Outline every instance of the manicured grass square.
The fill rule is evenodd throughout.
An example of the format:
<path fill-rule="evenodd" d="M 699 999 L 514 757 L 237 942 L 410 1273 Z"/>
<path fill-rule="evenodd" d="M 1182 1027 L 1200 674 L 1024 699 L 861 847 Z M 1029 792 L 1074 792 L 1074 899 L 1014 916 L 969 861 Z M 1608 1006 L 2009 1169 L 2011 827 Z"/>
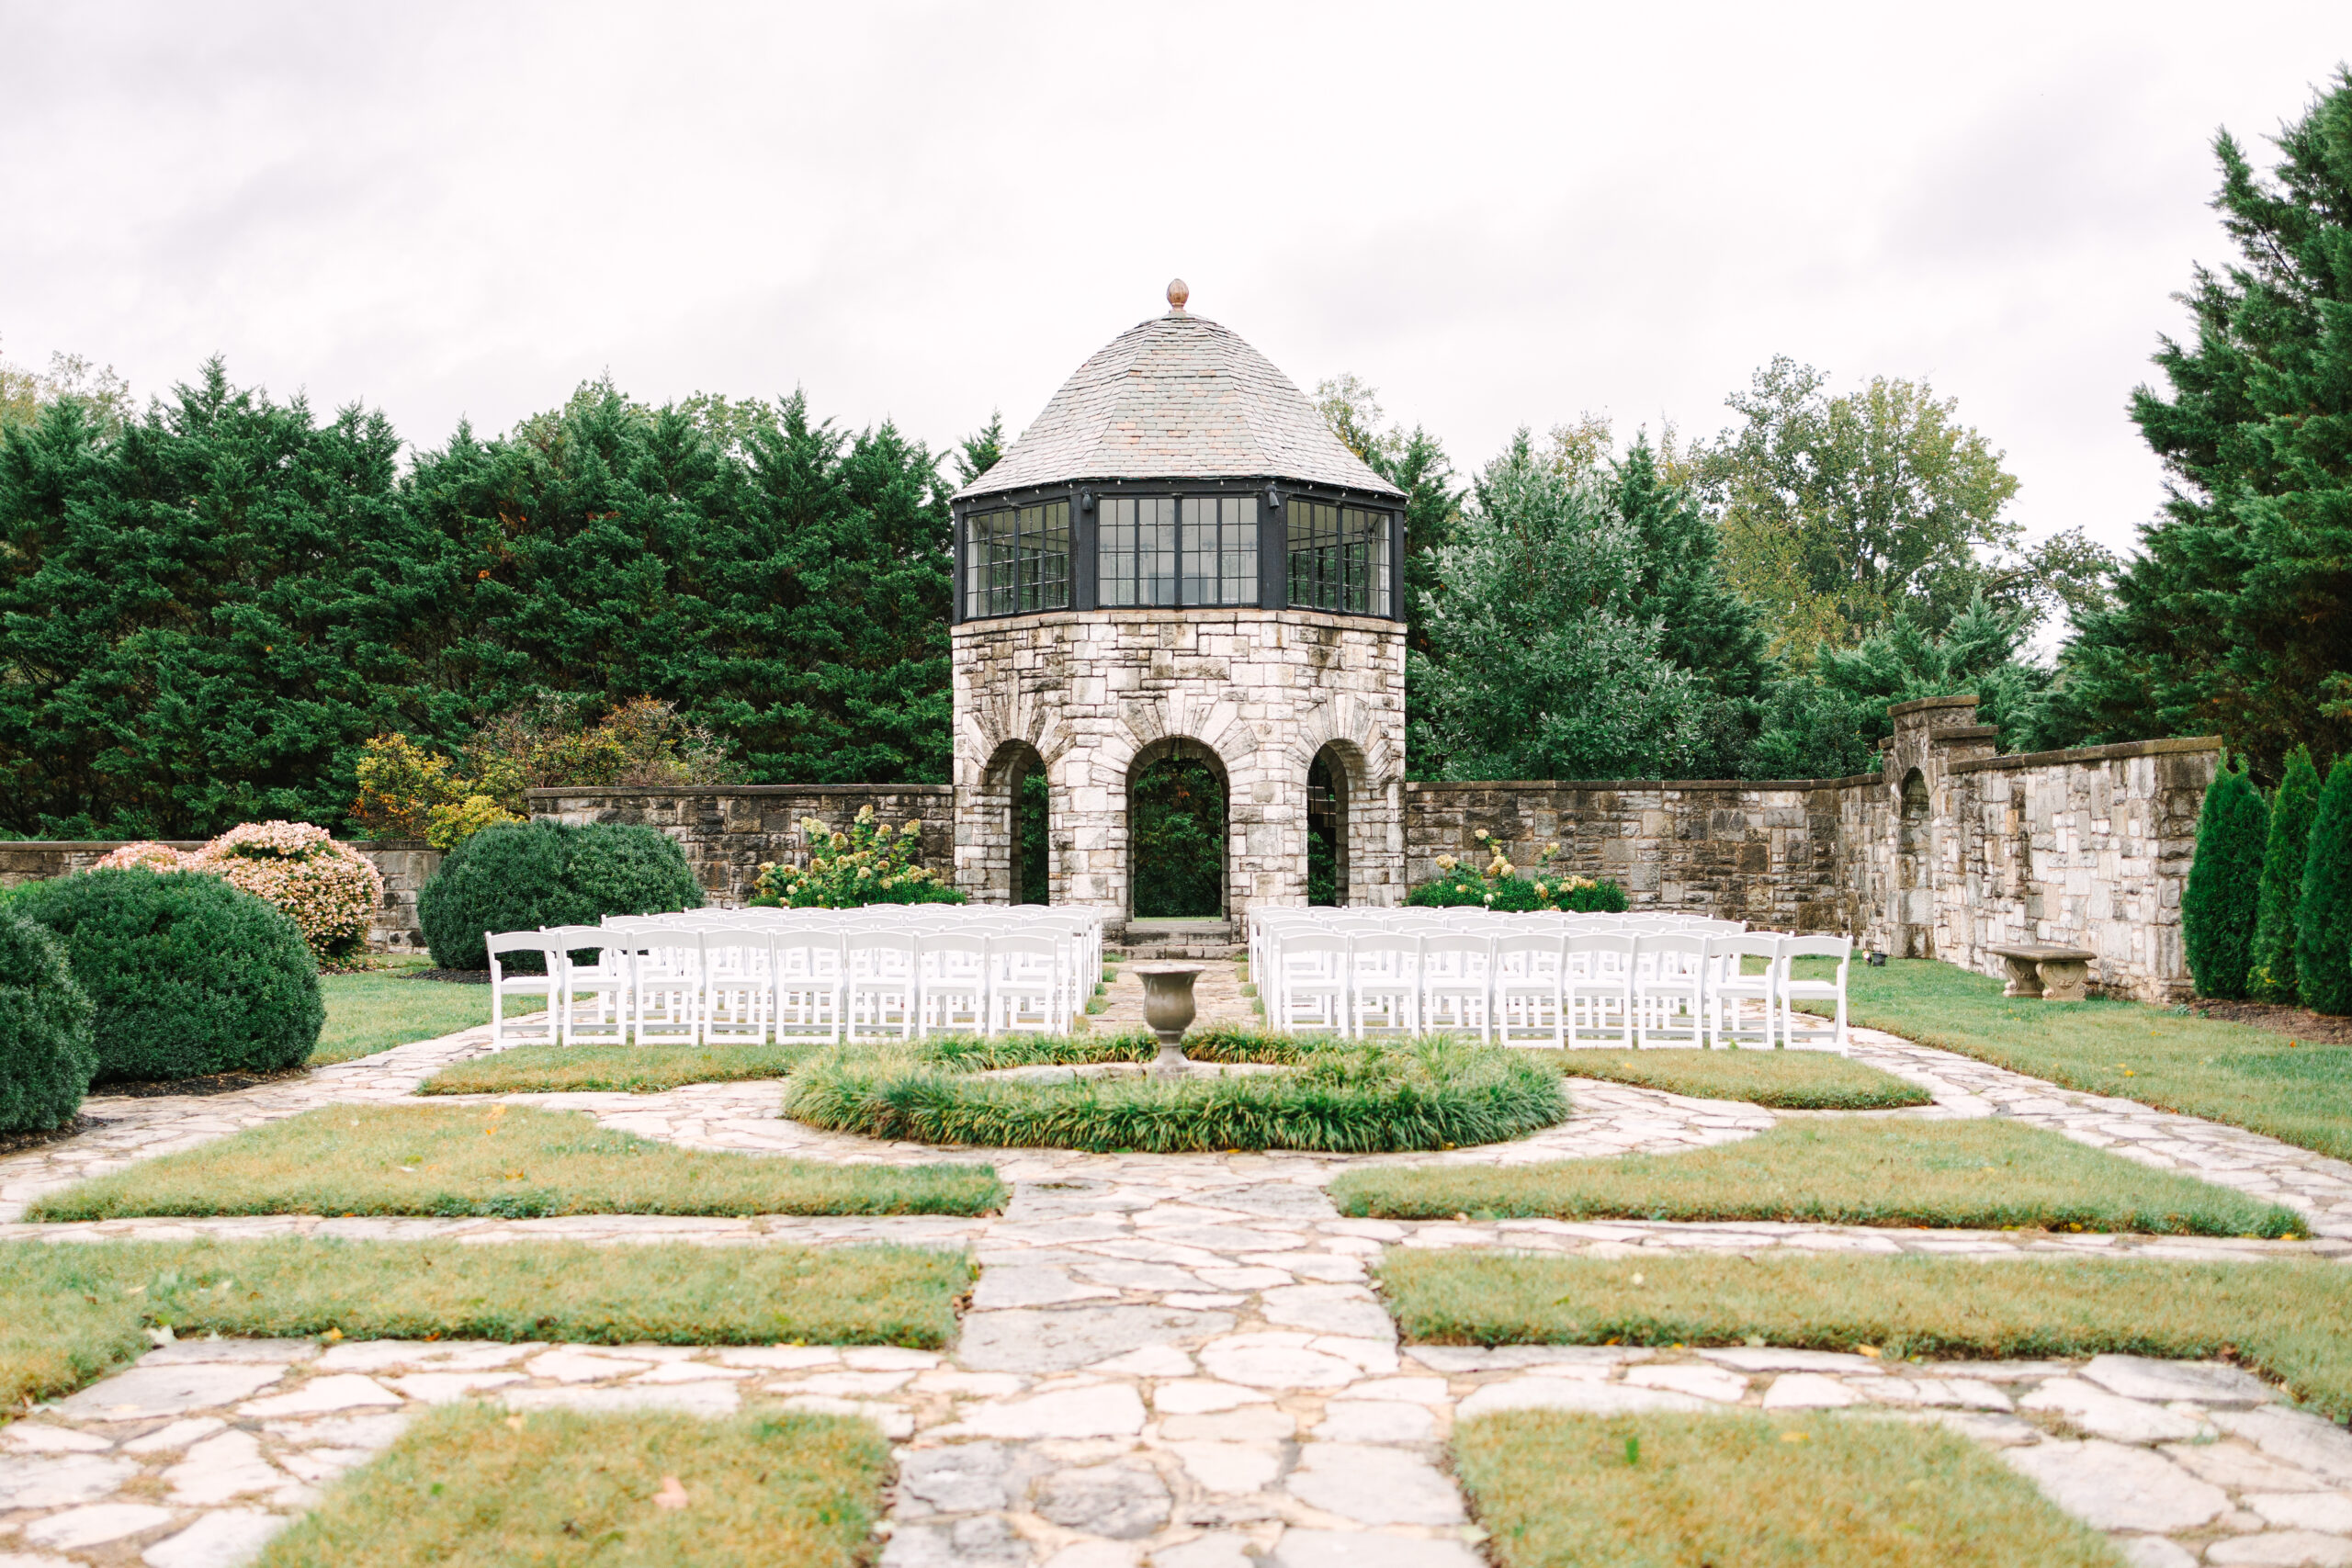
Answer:
<path fill-rule="evenodd" d="M 1454 1435 L 1455 1465 L 1502 1568 L 1725 1568 L 1783 1564 L 1797 1568 L 2119 1568 L 2103 1536 L 2066 1516 L 1994 1455 L 1955 1433 L 1884 1419 L 1710 1414 L 1599 1416 L 1552 1411 L 1511 1411 L 1467 1421 Z"/>
<path fill-rule="evenodd" d="M 1992 1229 L 2008 1227 L 2279 1237 L 2304 1235 L 2307 1223 L 2295 1211 L 2177 1172 L 2156 1169 L 2081 1144 L 2052 1131 L 2004 1120 L 1932 1121 L 1871 1118 L 1787 1121 L 1752 1138 L 1665 1155 L 1636 1155 L 1497 1168 L 1375 1168 L 1345 1172 L 1330 1185 L 1331 1197 L 1343 1214 L 1386 1218 L 1634 1218 L 1659 1221 L 1766 1221 Z"/>
<path fill-rule="evenodd" d="M 1851 1352 L 1865 1346 L 1891 1357 L 2027 1359 L 2121 1353 L 2160 1358 L 2236 1359 L 2282 1379 L 2290 1392 L 2339 1422 L 2352 1416 L 2352 1335 L 2346 1335 L 2347 1269 L 2329 1259 L 2247 1262 L 1811 1255 L 1767 1252 L 1606 1258 L 1390 1248 L 1380 1264 L 1380 1286 L 1408 1340 L 1451 1344 L 1767 1345 Z"/>
<path fill-rule="evenodd" d="M 549 1410 L 509 1416 L 496 1405 L 467 1403 L 426 1414 L 389 1451 L 339 1482 L 321 1506 L 267 1545 L 259 1568 L 527 1568 L 635 1564 L 663 1568 L 851 1568 L 868 1560 L 889 1453 L 876 1428 L 858 1418 L 788 1413 L 711 1420 L 673 1414 L 591 1415 Z"/>
<path fill-rule="evenodd" d="M 469 1338 L 613 1344 L 884 1344 L 937 1350 L 954 1337 L 957 1300 L 970 1289 L 974 1268 L 963 1253 L 884 1246 L 720 1247 L 673 1242 L 605 1247 L 538 1241 L 361 1243 L 293 1238 L 256 1242 L 0 1243 L 0 1404 L 62 1395 L 148 1349 L 147 1328 L 169 1325 L 182 1337 L 341 1336 L 351 1338 Z"/>
<path fill-rule="evenodd" d="M 352 1105 L 321 1108 L 82 1182 L 37 1201 L 28 1216 L 39 1221 L 83 1221 L 138 1215 L 247 1215 L 281 1213 L 507 1217 L 605 1213 L 666 1215 L 844 1214 L 979 1214 L 1000 1208 L 1006 1192 L 989 1166 L 950 1163 L 909 1167 L 840 1164 L 682 1148 L 599 1126 L 588 1113 L 501 1106 Z"/>
<path fill-rule="evenodd" d="M 1924 1089 L 1880 1069 L 1826 1051 L 1753 1048 L 1727 1049 L 1667 1048 L 1640 1050 L 1579 1049 L 1563 1053 L 1561 1070 L 1568 1076 L 1594 1077 L 1699 1098 L 1730 1100 L 1788 1110 L 1866 1110 L 1926 1105 L 1933 1099 Z"/>
<path fill-rule="evenodd" d="M 818 1047 L 797 1043 L 719 1043 L 694 1046 L 597 1044 L 516 1046 L 453 1065 L 430 1077 L 416 1091 L 425 1096 L 534 1092 L 658 1092 L 694 1083 L 754 1080 L 786 1077 Z"/>

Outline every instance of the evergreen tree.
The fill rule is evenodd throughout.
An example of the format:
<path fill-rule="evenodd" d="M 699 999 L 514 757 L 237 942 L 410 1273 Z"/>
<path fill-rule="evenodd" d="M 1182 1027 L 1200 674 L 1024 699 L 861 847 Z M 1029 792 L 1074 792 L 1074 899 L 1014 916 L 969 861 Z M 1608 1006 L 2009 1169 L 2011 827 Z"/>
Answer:
<path fill-rule="evenodd" d="M 1731 588 L 1717 560 L 1718 527 L 1689 486 L 1670 482 L 1644 431 L 1623 459 L 1609 465 L 1616 509 L 1634 534 L 1638 560 L 1634 602 L 1638 614 L 1661 625 L 1660 650 L 1671 662 L 1696 676 L 1712 696 L 1693 716 L 1691 746 L 1684 765 L 1696 777 L 1739 777 L 1746 763 L 1755 723 L 1756 703 L 1767 678 L 1766 637 L 1752 607 Z"/>
<path fill-rule="evenodd" d="M 2182 900 L 2182 928 L 2188 965 L 2199 995 L 2237 1000 L 2245 997 L 2268 826 L 2267 809 L 2241 759 L 2227 759 L 2202 802 L 2193 863 Z"/>
<path fill-rule="evenodd" d="M 2303 1004 L 2323 1014 L 2352 1014 L 2352 758 L 2339 758 L 2330 769 L 2313 818 L 2297 914 L 2296 959 L 2299 988 Z"/>
<path fill-rule="evenodd" d="M 2296 957 L 2297 914 L 2320 782 L 2308 749 L 2299 746 L 2288 756 L 2282 782 L 2271 804 L 2267 841 L 2263 859 L 2259 905 L 2249 978 L 2249 992 L 2260 1000 L 2290 1005 L 2299 999 Z"/>
<path fill-rule="evenodd" d="M 1618 511 L 1613 492 L 1596 474 L 1570 474 L 1538 458 L 1524 429 L 1480 477 L 1455 542 L 1439 554 L 1441 593 L 1430 626 L 1430 653 L 1408 653 L 1408 681 L 1419 690 L 1421 717 L 1411 734 L 1419 766 L 1455 779 L 1681 777 L 1694 746 L 1695 719 L 1711 695 L 1698 678 L 1666 657 L 1662 624 L 1640 605 L 1643 561 L 1640 536 Z"/>
<path fill-rule="evenodd" d="M 2164 339 L 2154 358 L 2169 390 L 2137 389 L 2131 413 L 2170 474 L 2170 496 L 2116 585 L 2114 606 L 2077 611 L 2050 722 L 2064 743 L 2218 732 L 2271 776 L 2297 743 L 2330 758 L 2352 744 L 2352 71 L 2340 71 L 2326 91 L 2278 137 L 2275 178 L 2264 180 L 2226 130 L 2214 142 L 2222 179 L 2215 204 L 2238 258 L 2218 270 L 2199 266 L 2185 298 L 2196 324 L 2192 342 Z"/>
<path fill-rule="evenodd" d="M 963 440 L 953 456 L 957 471 L 959 486 L 968 485 L 990 469 L 1004 455 L 1004 434 L 1001 411 L 992 411 L 988 423 L 978 432 Z"/>

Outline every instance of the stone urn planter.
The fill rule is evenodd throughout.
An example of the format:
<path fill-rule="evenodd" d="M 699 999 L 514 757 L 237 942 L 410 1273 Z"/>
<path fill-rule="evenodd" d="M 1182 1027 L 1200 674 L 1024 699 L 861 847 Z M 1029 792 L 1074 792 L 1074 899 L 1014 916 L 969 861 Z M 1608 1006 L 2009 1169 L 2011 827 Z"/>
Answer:
<path fill-rule="evenodd" d="M 1197 1013 L 1193 986 L 1205 966 L 1168 964 L 1139 968 L 1137 972 L 1145 987 L 1144 1020 L 1159 1039 L 1159 1053 L 1149 1067 L 1150 1077 L 1170 1078 L 1184 1077 L 1192 1066 L 1181 1049 L 1180 1039 Z"/>

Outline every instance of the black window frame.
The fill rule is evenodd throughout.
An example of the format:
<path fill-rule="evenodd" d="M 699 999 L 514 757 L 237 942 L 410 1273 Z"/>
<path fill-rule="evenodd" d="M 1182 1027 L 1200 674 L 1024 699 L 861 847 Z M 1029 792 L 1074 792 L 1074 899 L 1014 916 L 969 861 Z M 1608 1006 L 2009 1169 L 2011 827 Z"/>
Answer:
<path fill-rule="evenodd" d="M 1398 499 L 1359 491 L 1267 479 L 1108 479 L 1023 488 L 957 501 L 952 508 L 954 570 L 951 612 L 955 624 L 1059 611 L 1145 610 L 1292 609 L 1358 619 L 1402 620 L 1402 509 Z M 1017 594 L 998 608 L 989 603 L 986 561 L 973 559 L 973 524 L 990 513 L 1068 503 L 1067 604 L 1022 608 Z M 1185 590 L 1185 503 L 1212 501 L 1252 501 L 1257 521 L 1257 592 L 1210 604 Z M 1107 502 L 1147 500 L 1171 502 L 1170 603 L 1130 605 L 1112 603 L 1102 572 Z M 1363 578 L 1361 594 L 1340 594 L 1339 604 L 1362 603 L 1362 609 L 1292 599 L 1290 536 L 1301 506 L 1341 509 L 1367 520 L 1363 527 L 1385 535 L 1366 547 L 1360 568 Z M 1220 596 L 1235 592 L 1219 567 Z M 1233 580 L 1246 585 L 1246 571 Z"/>
<path fill-rule="evenodd" d="M 1071 502 L 1068 497 L 1045 497 L 967 510 L 956 531 L 960 596 L 967 609 L 975 596 L 987 601 L 987 610 L 966 618 L 991 618 L 1069 609 L 1074 604 L 1071 562 L 1075 552 Z M 987 551 L 975 558 L 982 524 L 991 525 Z M 1010 531 L 999 536 L 992 525 L 1000 518 L 1011 520 Z M 1011 541 L 1006 554 L 998 556 L 996 539 Z M 1050 565 L 1058 560 L 1059 574 L 1051 574 Z M 1057 533 L 1059 549 L 1050 547 Z M 1001 592 L 1008 607 L 998 605 Z"/>

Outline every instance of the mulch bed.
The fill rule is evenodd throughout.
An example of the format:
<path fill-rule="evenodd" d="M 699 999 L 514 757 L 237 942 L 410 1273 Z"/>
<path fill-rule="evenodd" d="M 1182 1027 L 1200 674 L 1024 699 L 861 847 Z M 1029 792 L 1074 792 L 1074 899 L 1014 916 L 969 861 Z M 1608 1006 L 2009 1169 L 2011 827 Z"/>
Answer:
<path fill-rule="evenodd" d="M 26 1131 L 0 1134 L 0 1156 L 5 1156 L 46 1144 L 65 1140 L 104 1125 L 107 1120 L 78 1113 L 62 1125 L 45 1131 Z"/>
<path fill-rule="evenodd" d="M 428 968 L 413 971 L 407 978 L 447 983 L 488 985 L 491 977 L 488 969 L 468 970 Z"/>
<path fill-rule="evenodd" d="M 2198 998 L 2188 1005 L 2196 1015 L 2266 1030 L 2303 1043 L 2342 1045 L 2352 1044 L 2352 1017 L 2322 1015 L 2303 1008 L 2248 1000 L 2241 1001 Z"/>
<path fill-rule="evenodd" d="M 228 1093 L 306 1076 L 311 1070 L 306 1065 L 268 1071 L 234 1071 L 173 1080 L 130 1080 L 92 1085 L 91 1097 L 114 1096 L 146 1098 L 175 1096 L 207 1096 Z"/>

